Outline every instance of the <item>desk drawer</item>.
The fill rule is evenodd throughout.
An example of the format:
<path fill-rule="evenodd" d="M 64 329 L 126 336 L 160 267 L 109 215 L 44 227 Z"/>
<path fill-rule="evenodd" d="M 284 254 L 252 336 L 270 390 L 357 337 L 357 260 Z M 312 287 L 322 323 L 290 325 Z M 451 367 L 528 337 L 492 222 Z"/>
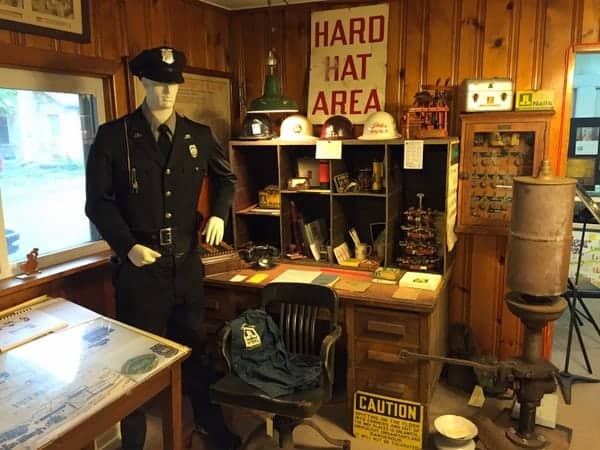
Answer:
<path fill-rule="evenodd" d="M 233 310 L 229 296 L 229 294 L 226 290 L 217 288 L 207 287 L 205 289 L 205 308 L 207 317 L 211 318 L 224 320 L 233 318 Z"/>
<path fill-rule="evenodd" d="M 365 337 L 396 344 L 406 348 L 411 348 L 415 349 L 419 347 L 419 316 L 416 314 L 405 313 L 386 310 L 380 310 L 369 308 L 356 308 L 355 315 L 355 334 L 357 338 Z"/>
<path fill-rule="evenodd" d="M 418 363 L 413 360 L 403 360 L 398 356 L 401 349 L 406 348 L 399 346 L 385 343 L 365 341 L 355 341 L 355 360 L 354 367 L 359 368 L 369 368 L 394 371 L 398 373 L 406 373 L 410 370 L 418 370 Z"/>
<path fill-rule="evenodd" d="M 410 370 L 403 374 L 399 374 L 393 371 L 389 371 L 368 369 L 356 369 L 355 374 L 355 389 L 377 394 L 414 401 L 419 401 L 418 395 L 419 389 L 418 369 L 415 365 L 414 370 Z"/>
<path fill-rule="evenodd" d="M 259 297 L 245 292 L 239 292 L 222 288 L 209 287 L 205 287 L 205 301 L 207 317 L 224 320 L 232 320 L 240 315 L 244 311 L 249 308 L 257 307 L 260 303 Z"/>

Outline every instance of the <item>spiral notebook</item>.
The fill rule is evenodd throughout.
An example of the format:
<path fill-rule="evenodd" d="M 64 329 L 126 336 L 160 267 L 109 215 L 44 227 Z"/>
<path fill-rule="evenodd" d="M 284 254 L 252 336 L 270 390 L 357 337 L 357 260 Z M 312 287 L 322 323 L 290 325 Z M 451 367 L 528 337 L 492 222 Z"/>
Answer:
<path fill-rule="evenodd" d="M 68 322 L 64 320 L 44 312 L 39 309 L 29 308 L 25 308 L 1 317 L 0 318 L 0 353 L 2 353 L 55 331 L 59 330 L 68 326 Z"/>

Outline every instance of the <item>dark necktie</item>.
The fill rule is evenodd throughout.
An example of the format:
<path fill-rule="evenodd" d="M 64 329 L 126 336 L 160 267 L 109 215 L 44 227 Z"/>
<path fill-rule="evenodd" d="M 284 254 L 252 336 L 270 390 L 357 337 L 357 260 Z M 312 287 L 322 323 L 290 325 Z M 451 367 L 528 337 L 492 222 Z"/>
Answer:
<path fill-rule="evenodd" d="M 162 123 L 158 128 L 159 133 L 158 140 L 158 146 L 164 157 L 168 160 L 172 145 L 171 144 L 170 131 L 168 126 Z"/>

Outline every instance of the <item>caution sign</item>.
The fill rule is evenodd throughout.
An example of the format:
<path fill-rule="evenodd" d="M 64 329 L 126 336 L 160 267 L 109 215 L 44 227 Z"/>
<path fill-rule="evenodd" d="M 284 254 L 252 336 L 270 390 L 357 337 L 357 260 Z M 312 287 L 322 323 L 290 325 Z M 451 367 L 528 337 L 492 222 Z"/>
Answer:
<path fill-rule="evenodd" d="M 381 444 L 405 450 L 420 450 L 422 446 L 423 420 L 423 406 L 417 403 L 360 391 L 356 391 L 354 400 L 353 431 L 355 436 Z"/>

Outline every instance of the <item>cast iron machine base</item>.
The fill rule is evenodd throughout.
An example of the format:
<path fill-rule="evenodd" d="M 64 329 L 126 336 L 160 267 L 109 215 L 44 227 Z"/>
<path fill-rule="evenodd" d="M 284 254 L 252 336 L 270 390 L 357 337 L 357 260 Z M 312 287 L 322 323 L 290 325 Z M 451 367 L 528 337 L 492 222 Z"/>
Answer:
<path fill-rule="evenodd" d="M 525 332 L 522 356 L 518 358 L 501 361 L 495 364 L 484 364 L 467 360 L 434 356 L 404 351 L 400 352 L 400 358 L 411 358 L 440 361 L 458 365 L 470 366 L 480 371 L 488 373 L 501 384 L 514 390 L 521 406 L 517 429 L 509 428 L 506 432 L 507 438 L 517 445 L 526 448 L 543 448 L 548 443 L 544 437 L 535 432 L 535 422 L 536 408 L 540 405 L 543 395 L 556 391 L 556 381 L 559 371 L 553 364 L 541 358 L 542 335 L 541 330 L 549 322 L 558 319 L 568 305 L 563 297 L 534 297 L 512 292 L 507 295 L 505 300 L 510 311 L 518 317 L 525 326 Z"/>

